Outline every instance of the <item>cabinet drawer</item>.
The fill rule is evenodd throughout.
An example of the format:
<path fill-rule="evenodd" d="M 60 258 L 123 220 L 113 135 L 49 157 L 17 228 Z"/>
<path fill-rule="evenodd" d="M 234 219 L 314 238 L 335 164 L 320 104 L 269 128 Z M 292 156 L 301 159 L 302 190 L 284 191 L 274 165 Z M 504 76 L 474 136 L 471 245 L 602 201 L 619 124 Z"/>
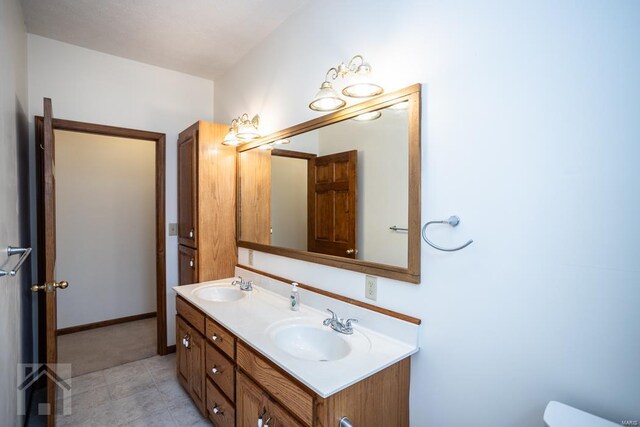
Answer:
<path fill-rule="evenodd" d="M 313 398 L 311 394 L 280 372 L 268 362 L 256 354 L 242 343 L 238 343 L 237 352 L 237 364 L 241 368 L 261 386 L 265 391 L 278 400 L 285 407 L 308 425 L 311 426 L 313 417 Z"/>
<path fill-rule="evenodd" d="M 206 335 L 209 341 L 226 354 L 232 359 L 235 360 L 235 337 L 229 332 L 213 320 L 206 318 Z"/>
<path fill-rule="evenodd" d="M 235 377 L 234 364 L 225 357 L 216 347 L 211 344 L 207 344 L 206 355 L 206 370 L 208 375 L 214 382 L 224 393 L 231 402 L 235 401 L 234 387 L 235 383 Z"/>
<path fill-rule="evenodd" d="M 207 410 L 209 415 L 209 419 L 218 427 L 235 427 L 235 410 L 233 404 L 229 401 L 224 396 L 216 387 L 211 380 L 207 377 Z"/>
<path fill-rule="evenodd" d="M 200 333 L 204 334 L 205 330 L 205 316 L 181 298 L 177 296 L 176 301 L 176 307 L 177 313 L 181 316 L 195 328 Z"/>

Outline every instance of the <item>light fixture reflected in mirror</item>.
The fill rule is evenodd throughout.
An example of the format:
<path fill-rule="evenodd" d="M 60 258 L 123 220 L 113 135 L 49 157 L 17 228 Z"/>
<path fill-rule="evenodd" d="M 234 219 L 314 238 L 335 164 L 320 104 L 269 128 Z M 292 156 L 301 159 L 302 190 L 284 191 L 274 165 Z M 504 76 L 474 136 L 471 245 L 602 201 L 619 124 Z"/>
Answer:
<path fill-rule="evenodd" d="M 364 98 L 369 97 L 383 93 L 383 88 L 371 80 L 371 66 L 365 61 L 361 55 L 355 55 L 347 64 L 343 63 L 329 69 L 326 74 L 325 79 L 316 95 L 308 107 L 313 110 L 325 112 L 338 110 L 346 105 L 346 101 L 339 96 L 337 92 L 333 89 L 330 79 L 335 81 L 338 77 L 345 78 L 349 78 L 347 86 L 342 90 L 342 94 L 354 98 Z"/>
<path fill-rule="evenodd" d="M 388 107 L 388 109 L 393 110 L 407 110 L 409 106 L 409 105 L 408 101 L 404 101 L 392 105 Z"/>
<path fill-rule="evenodd" d="M 382 113 L 379 111 L 372 111 L 364 113 L 352 118 L 352 120 L 357 121 L 370 121 L 375 120 L 381 117 Z"/>
<path fill-rule="evenodd" d="M 258 130 L 260 120 L 259 115 L 256 114 L 251 120 L 246 112 L 238 118 L 232 120 L 230 128 L 222 143 L 223 145 L 234 146 L 247 142 L 260 137 Z"/>
<path fill-rule="evenodd" d="M 270 150 L 274 149 L 276 145 L 282 145 L 289 144 L 290 140 L 286 138 L 282 138 L 284 139 L 279 139 L 269 143 L 263 144 L 259 146 L 259 149 L 264 150 Z"/>

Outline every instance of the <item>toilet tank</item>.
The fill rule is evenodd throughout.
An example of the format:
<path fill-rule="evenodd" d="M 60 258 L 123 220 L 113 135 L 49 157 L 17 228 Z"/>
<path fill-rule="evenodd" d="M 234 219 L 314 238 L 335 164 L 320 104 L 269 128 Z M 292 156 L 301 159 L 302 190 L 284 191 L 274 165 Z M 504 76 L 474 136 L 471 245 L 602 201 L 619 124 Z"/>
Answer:
<path fill-rule="evenodd" d="M 547 406 L 544 413 L 544 420 L 548 427 L 609 427 L 618 426 L 620 425 L 588 413 L 556 401 L 551 401 Z"/>

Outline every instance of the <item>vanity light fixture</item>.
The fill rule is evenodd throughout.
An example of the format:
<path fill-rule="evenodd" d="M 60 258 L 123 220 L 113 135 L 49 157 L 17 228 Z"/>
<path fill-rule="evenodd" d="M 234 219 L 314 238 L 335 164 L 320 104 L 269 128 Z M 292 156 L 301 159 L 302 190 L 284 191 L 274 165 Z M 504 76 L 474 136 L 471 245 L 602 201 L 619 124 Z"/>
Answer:
<path fill-rule="evenodd" d="M 339 77 L 349 79 L 347 85 L 342 91 L 343 95 L 354 98 L 364 98 L 369 97 L 383 93 L 383 88 L 371 80 L 371 66 L 365 61 L 361 55 L 355 55 L 347 64 L 343 63 L 329 69 L 326 74 L 325 79 L 316 95 L 308 107 L 313 110 L 325 112 L 338 110 L 346 105 L 346 101 L 340 97 L 338 93 L 334 90 L 330 80 L 335 80 Z"/>
<path fill-rule="evenodd" d="M 246 112 L 239 117 L 232 120 L 230 128 L 222 143 L 223 145 L 234 146 L 247 142 L 260 137 L 258 130 L 260 120 L 259 115 L 256 114 L 251 120 Z"/>

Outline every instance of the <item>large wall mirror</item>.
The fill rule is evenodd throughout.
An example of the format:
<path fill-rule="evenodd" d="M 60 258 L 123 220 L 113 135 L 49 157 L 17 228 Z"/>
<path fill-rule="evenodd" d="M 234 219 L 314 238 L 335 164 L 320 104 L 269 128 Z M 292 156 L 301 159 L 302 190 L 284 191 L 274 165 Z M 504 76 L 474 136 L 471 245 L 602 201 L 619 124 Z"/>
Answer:
<path fill-rule="evenodd" d="M 267 136 L 238 148 L 238 246 L 415 283 L 420 282 L 420 84 L 380 96 L 342 110 Z"/>

